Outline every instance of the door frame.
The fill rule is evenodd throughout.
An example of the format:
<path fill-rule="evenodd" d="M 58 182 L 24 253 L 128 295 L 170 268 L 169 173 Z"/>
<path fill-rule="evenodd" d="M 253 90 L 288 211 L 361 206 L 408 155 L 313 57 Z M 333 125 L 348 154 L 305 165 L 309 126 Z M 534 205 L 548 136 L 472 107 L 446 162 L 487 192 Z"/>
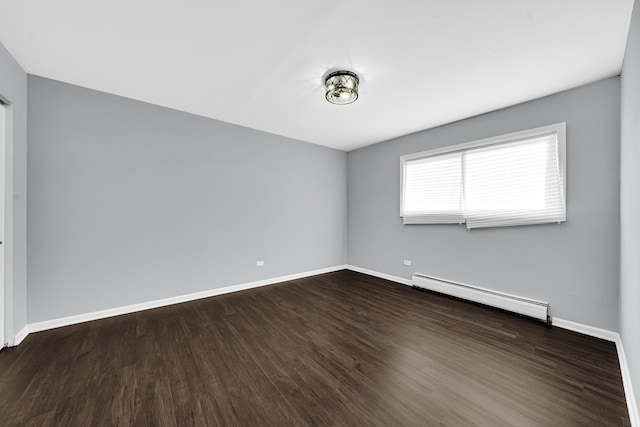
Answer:
<path fill-rule="evenodd" d="M 7 332 L 7 302 L 8 300 L 6 291 L 5 268 L 5 252 L 3 244 L 5 234 L 6 198 L 5 200 L 6 186 L 6 160 L 5 162 L 6 147 L 9 134 L 8 130 L 9 126 L 9 109 L 0 98 L 0 348 L 13 344 L 13 339 Z"/>
<path fill-rule="evenodd" d="M 15 312 L 14 301 L 13 270 L 13 244 L 12 233 L 6 230 L 13 230 L 13 159 L 14 121 L 15 110 L 14 104 L 0 92 L 0 101 L 3 105 L 5 124 L 3 137 L 0 142 L 3 153 L 3 163 L 0 167 L 2 189 L 2 199 L 0 203 L 0 208 L 2 208 L 0 238 L 2 249 L 0 262 L 4 265 L 3 274 L 1 278 L 3 291 L 4 303 L 2 312 L 4 327 L 3 331 L 4 339 L 0 347 L 17 345 L 14 329 L 14 316 Z"/>

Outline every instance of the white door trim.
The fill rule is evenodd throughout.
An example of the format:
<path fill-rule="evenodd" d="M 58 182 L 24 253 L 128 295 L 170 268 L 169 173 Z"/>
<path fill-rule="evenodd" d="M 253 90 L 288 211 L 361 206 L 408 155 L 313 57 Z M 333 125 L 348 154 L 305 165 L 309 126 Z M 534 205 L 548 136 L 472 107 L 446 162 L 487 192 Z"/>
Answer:
<path fill-rule="evenodd" d="M 7 311 L 5 306 L 6 302 L 5 293 L 5 270 L 4 247 L 3 243 L 4 239 L 5 221 L 5 201 L 4 197 L 5 193 L 5 153 L 7 130 L 6 121 L 7 123 L 7 110 L 4 105 L 0 102 L 0 349 L 7 345 L 9 334 L 5 334 L 6 322 L 6 313 Z"/>

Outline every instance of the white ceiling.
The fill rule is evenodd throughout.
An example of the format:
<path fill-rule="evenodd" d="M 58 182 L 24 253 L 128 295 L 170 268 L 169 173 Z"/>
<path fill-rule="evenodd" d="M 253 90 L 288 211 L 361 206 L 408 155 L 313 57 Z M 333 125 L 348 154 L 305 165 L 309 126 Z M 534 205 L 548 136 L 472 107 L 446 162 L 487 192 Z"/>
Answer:
<path fill-rule="evenodd" d="M 449 0 L 341 1 L 259 0 L 230 1 L 214 0 L 108 0 L 22 1 L 0 0 L 0 40 L 29 73 L 323 145 L 348 150 L 469 117 L 619 74 L 634 0 Z M 361 79 L 360 98 L 353 105 L 333 106 L 324 99 L 323 76 L 329 70 L 343 68 L 357 72 Z"/>

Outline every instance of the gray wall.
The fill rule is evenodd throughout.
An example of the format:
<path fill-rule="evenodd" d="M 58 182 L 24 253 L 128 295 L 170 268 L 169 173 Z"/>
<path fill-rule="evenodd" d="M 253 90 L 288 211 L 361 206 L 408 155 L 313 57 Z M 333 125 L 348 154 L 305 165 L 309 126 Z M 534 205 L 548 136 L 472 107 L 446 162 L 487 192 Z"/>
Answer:
<path fill-rule="evenodd" d="M 548 301 L 552 316 L 617 331 L 618 317 L 619 225 L 619 162 L 620 78 L 613 78 L 512 107 L 353 151 L 348 154 L 348 262 L 352 265 L 409 279 L 414 271 L 452 280 Z M 399 213 L 399 156 L 545 125 L 567 122 L 567 223 L 559 224 L 469 230 L 459 225 L 403 225 Z M 403 267 L 403 259 L 413 260 L 412 267 Z"/>
<path fill-rule="evenodd" d="M 346 153 L 339 151 L 119 97 L 29 75 L 28 239 L 29 261 L 28 321 L 35 322 L 344 264 L 346 260 Z M 266 266 L 257 269 L 255 260 L 265 260 Z"/>
<path fill-rule="evenodd" d="M 7 109 L 7 127 L 5 161 L 5 234 L 4 238 L 5 264 L 5 337 L 10 341 L 27 324 L 27 287 L 26 268 L 27 256 L 26 249 L 27 241 L 26 237 L 27 135 L 27 75 L 1 43 L 0 45 L 0 98 L 10 105 Z"/>
<path fill-rule="evenodd" d="M 640 407 L 640 227 L 639 223 L 640 219 L 640 1 L 635 1 L 621 79 L 622 96 L 621 121 L 621 267 L 620 302 L 620 330 L 631 375 L 638 407 Z"/>

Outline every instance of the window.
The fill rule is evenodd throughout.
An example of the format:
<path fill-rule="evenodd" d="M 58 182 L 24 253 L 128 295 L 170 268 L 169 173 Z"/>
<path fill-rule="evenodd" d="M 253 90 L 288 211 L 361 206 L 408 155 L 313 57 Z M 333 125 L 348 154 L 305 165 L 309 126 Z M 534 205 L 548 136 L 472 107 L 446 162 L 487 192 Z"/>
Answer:
<path fill-rule="evenodd" d="M 405 224 L 431 224 L 466 223 L 468 228 L 508 226 L 561 222 L 566 220 L 565 185 L 565 123 L 558 124 L 483 140 L 401 157 L 401 216 Z"/>

